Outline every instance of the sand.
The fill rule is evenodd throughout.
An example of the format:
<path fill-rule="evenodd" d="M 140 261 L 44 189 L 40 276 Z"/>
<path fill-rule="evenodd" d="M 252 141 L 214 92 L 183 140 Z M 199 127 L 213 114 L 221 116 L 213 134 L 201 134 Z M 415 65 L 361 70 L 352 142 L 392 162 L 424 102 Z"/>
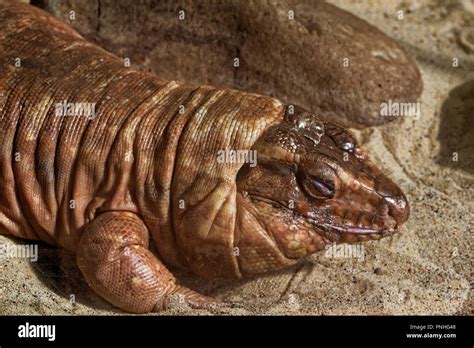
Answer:
<path fill-rule="evenodd" d="M 399 234 L 379 241 L 370 242 L 349 250 L 356 255 L 340 257 L 340 250 L 313 255 L 300 265 L 282 273 L 240 282 L 220 281 L 207 281 L 185 274 L 178 273 L 179 280 L 203 293 L 237 303 L 239 307 L 220 311 L 220 314 L 248 315 L 252 314 L 299 315 L 410 314 L 472 314 L 473 300 L 471 288 L 472 276 L 472 227 L 474 168 L 474 32 L 474 3 L 470 1 L 339 1 L 331 2 L 365 19 L 398 41 L 416 60 L 422 72 L 425 89 L 420 100 L 421 112 L 420 117 L 405 117 L 387 126 L 370 128 L 356 133 L 374 161 L 403 188 L 411 205 L 411 217 Z M 38 262 L 31 262 L 25 259 L 0 258 L 0 314 L 120 314 L 124 313 L 99 298 L 85 283 L 75 265 L 73 254 L 40 244 Z M 207 311 L 195 310 L 182 306 L 153 315 L 177 314 L 208 315 Z M 24 242 L 0 236 L 0 245 L 12 245 Z M 458 66 L 453 66 L 453 58 L 458 58 Z M 403 11 L 403 20 L 398 19 L 399 11 Z"/>

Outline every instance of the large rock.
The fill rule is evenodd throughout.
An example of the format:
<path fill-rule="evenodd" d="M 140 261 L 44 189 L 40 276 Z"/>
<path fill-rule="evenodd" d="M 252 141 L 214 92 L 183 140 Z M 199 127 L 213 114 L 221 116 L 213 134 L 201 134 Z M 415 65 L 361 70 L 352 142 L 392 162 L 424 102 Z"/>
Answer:
<path fill-rule="evenodd" d="M 278 1 L 214 1 L 166 0 L 154 2 L 93 0 L 35 0 L 34 3 L 70 24 L 86 37 L 112 52 L 131 59 L 132 65 L 141 69 L 154 71 L 165 79 L 179 79 L 195 85 L 204 84 L 236 88 L 277 97 L 287 102 L 301 105 L 328 119 L 353 127 L 382 124 L 390 120 L 380 115 L 381 103 L 389 101 L 415 101 L 422 91 L 420 72 L 414 62 L 397 43 L 375 27 L 347 12 L 324 2 L 296 0 Z M 239 58 L 239 67 L 234 66 L 235 58 Z"/>

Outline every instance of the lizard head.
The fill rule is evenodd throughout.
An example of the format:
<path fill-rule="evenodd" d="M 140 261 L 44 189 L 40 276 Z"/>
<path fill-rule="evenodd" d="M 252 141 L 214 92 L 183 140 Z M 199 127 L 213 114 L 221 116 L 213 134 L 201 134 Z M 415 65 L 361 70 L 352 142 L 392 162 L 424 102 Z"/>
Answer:
<path fill-rule="evenodd" d="M 372 240 L 393 234 L 409 217 L 409 205 L 401 189 L 385 175 L 369 160 L 352 133 L 336 125 L 318 120 L 314 115 L 302 109 L 294 107 L 287 107 L 283 122 L 268 129 L 257 141 L 254 146 L 257 154 L 257 166 L 244 165 L 237 176 L 237 188 L 247 211 L 251 213 L 284 255 L 288 258 L 299 258 L 322 249 L 329 243 L 351 243 Z"/>

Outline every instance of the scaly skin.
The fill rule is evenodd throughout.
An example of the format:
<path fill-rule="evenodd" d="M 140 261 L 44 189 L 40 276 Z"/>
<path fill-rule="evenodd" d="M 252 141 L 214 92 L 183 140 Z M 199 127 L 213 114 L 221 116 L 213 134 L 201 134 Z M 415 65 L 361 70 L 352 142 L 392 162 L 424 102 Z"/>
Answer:
<path fill-rule="evenodd" d="M 206 277 L 240 278 L 287 267 L 308 254 L 321 250 L 329 241 L 354 242 L 378 238 L 392 232 L 408 218 L 408 206 L 401 190 L 367 159 L 351 134 L 333 125 L 317 121 L 316 116 L 298 108 L 286 107 L 276 99 L 232 90 L 220 90 L 207 86 L 195 88 L 176 82 L 161 81 L 156 76 L 125 67 L 121 59 L 84 40 L 73 30 L 40 10 L 26 4 L 0 3 L 0 232 L 22 238 L 43 241 L 76 252 L 78 265 L 88 283 L 100 296 L 126 311 L 140 313 L 160 310 L 169 304 L 170 295 L 178 295 L 194 308 L 211 308 L 219 303 L 178 284 L 165 265 L 173 265 Z M 63 101 L 96 103 L 96 118 L 57 116 L 55 105 Z M 240 163 L 222 163 L 216 159 L 218 151 L 224 149 L 257 150 L 258 166 Z M 149 250 L 149 238 L 156 245 L 159 258 Z"/>

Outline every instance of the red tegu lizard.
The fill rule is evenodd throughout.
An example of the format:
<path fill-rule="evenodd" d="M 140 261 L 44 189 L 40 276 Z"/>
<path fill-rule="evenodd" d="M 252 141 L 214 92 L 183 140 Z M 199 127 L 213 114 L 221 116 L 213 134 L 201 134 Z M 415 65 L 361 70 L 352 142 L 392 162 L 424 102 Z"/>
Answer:
<path fill-rule="evenodd" d="M 288 267 L 311 253 L 323 250 L 329 242 L 350 243 L 368 241 L 392 234 L 409 217 L 408 203 L 402 191 L 371 162 L 349 131 L 318 119 L 316 115 L 273 98 L 232 90 L 219 90 L 209 86 L 196 88 L 174 81 L 162 81 L 154 75 L 124 66 L 123 60 L 86 41 L 74 30 L 42 11 L 28 5 L 6 2 L 0 6 L 0 233 L 56 245 L 76 253 L 78 265 L 88 284 L 103 298 L 125 311 L 143 313 L 162 309 L 171 295 L 179 293 L 190 306 L 199 308 L 212 306 L 213 300 L 180 285 L 167 267 L 179 267 L 204 277 L 243 278 Z M 243 153 L 250 154 L 257 154 L 254 162 L 233 160 Z M 149 243 L 155 243 L 157 254 L 149 250 Z M 220 157 L 224 151 L 231 156 Z"/>

